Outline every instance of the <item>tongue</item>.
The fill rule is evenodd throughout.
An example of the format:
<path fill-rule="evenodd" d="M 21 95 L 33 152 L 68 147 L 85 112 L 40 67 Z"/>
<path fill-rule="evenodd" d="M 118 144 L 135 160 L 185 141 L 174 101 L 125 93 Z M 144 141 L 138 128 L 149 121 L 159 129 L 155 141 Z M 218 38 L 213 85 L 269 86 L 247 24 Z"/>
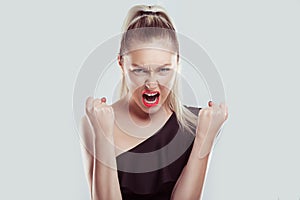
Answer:
<path fill-rule="evenodd" d="M 156 95 L 152 96 L 145 95 L 146 100 L 149 101 L 154 101 L 156 99 Z"/>

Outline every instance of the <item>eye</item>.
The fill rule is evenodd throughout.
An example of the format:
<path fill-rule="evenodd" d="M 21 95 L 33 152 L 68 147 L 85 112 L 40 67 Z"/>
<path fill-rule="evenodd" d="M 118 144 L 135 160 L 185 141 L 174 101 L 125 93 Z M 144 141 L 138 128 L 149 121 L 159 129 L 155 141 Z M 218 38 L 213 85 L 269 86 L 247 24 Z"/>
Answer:
<path fill-rule="evenodd" d="M 143 71 L 143 69 L 134 69 L 131 71 L 138 73 Z"/>
<path fill-rule="evenodd" d="M 132 72 L 138 75 L 143 75 L 148 73 L 148 70 L 142 69 L 143 68 L 139 68 L 131 70 Z"/>
<path fill-rule="evenodd" d="M 167 72 L 171 70 L 170 68 L 162 68 L 161 67 L 160 72 Z"/>
<path fill-rule="evenodd" d="M 168 75 L 171 71 L 173 69 L 166 67 L 162 67 L 164 68 L 160 68 L 158 72 L 160 75 L 165 76 L 163 75 Z"/>

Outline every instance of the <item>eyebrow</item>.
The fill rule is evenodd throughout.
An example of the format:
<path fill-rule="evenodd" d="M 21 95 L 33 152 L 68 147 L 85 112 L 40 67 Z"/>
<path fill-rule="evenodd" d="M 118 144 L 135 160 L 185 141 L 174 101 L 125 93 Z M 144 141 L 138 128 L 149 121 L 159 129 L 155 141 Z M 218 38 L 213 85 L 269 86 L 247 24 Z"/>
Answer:
<path fill-rule="evenodd" d="M 145 68 L 144 65 L 141 65 L 133 63 L 131 65 L 134 67 L 140 67 Z M 167 67 L 165 66 L 170 66 L 173 64 L 167 63 L 159 66 L 158 67 L 158 68 Z"/>

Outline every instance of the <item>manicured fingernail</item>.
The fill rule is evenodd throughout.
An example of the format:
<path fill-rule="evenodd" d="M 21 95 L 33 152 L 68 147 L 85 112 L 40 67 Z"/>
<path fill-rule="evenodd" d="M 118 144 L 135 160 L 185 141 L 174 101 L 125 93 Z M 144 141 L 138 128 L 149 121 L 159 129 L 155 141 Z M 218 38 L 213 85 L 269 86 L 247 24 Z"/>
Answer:
<path fill-rule="evenodd" d="M 100 99 L 102 100 L 100 101 L 105 103 L 106 102 L 106 98 L 104 97 L 103 97 Z"/>

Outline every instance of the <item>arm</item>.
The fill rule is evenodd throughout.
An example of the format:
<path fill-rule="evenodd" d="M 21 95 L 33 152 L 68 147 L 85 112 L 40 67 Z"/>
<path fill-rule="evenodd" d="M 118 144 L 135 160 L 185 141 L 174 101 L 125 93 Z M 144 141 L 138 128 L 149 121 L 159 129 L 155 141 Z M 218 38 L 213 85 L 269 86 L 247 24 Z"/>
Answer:
<path fill-rule="evenodd" d="M 92 188 L 94 159 L 93 155 L 94 155 L 93 135 L 93 133 L 90 127 L 88 120 L 86 116 L 84 116 L 81 118 L 80 125 L 80 136 L 81 140 L 80 143 L 82 158 L 85 175 L 88 183 L 88 186 L 90 194 L 90 198 L 92 198 L 91 193 L 92 195 Z"/>
<path fill-rule="evenodd" d="M 201 196 L 204 181 L 207 168 L 208 160 L 212 146 L 213 146 L 213 142 L 222 125 L 228 117 L 228 113 L 227 106 L 222 102 L 219 106 L 209 101 L 209 107 L 200 110 L 198 116 L 198 123 L 196 131 L 196 135 L 191 153 L 187 164 L 183 170 L 173 190 L 172 194 L 171 199 L 178 199 L 199 200 Z"/>
<path fill-rule="evenodd" d="M 85 115 L 81 120 L 80 129 L 82 137 L 81 149 L 83 161 L 84 168 L 88 184 L 90 195 L 90 199 L 94 200 L 111 199 L 122 199 L 117 175 L 117 171 L 115 168 L 109 167 L 104 164 L 95 158 L 100 156 L 94 156 L 97 152 L 101 151 L 101 147 L 96 148 L 95 141 L 94 134 L 88 119 Z M 107 149 L 105 149 L 105 153 L 109 153 Z M 106 145 L 102 145 L 103 147 Z"/>
<path fill-rule="evenodd" d="M 202 159 L 198 159 L 198 154 L 200 150 L 200 143 L 201 145 L 200 139 L 196 137 L 193 146 L 189 159 L 180 176 L 173 190 L 171 198 L 173 200 L 182 199 L 195 200 L 199 200 L 201 195 L 202 190 L 206 171 L 207 167 L 208 159 L 208 155 Z"/>

